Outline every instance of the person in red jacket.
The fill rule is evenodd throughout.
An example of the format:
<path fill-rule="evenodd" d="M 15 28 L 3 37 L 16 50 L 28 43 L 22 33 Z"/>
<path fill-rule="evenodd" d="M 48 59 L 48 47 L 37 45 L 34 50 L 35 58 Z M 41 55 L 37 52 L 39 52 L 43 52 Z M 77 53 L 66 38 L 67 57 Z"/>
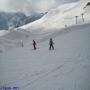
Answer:
<path fill-rule="evenodd" d="M 36 42 L 37 41 L 33 40 L 33 46 L 34 50 L 38 49 L 36 47 Z"/>

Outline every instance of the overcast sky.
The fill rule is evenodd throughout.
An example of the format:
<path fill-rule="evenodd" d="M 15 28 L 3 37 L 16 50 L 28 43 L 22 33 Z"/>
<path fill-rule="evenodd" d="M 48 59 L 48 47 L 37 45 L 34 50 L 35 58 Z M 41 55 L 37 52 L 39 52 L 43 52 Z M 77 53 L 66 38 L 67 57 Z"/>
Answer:
<path fill-rule="evenodd" d="M 68 2 L 74 2 L 79 0 L 0 0 L 0 11 L 10 11 L 8 12 L 13 11 L 18 11 L 27 13 L 31 13 L 40 12 L 38 13 L 42 12 L 45 12 L 51 9 L 52 8 L 54 8 L 60 5 L 61 4 Z"/>

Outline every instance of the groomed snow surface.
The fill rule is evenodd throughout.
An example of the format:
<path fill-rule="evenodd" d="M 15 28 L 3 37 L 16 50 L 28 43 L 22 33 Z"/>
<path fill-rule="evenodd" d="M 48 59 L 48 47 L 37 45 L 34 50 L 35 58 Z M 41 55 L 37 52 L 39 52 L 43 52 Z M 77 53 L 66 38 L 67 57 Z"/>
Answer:
<path fill-rule="evenodd" d="M 11 49 L 10 51 L 7 51 L 0 54 L 0 86 L 15 86 L 19 87 L 20 90 L 90 90 L 90 24 L 86 24 L 84 25 L 77 26 L 73 27 L 70 27 L 70 29 L 68 29 L 61 34 L 61 32 L 58 32 L 57 35 L 59 35 L 59 36 L 53 39 L 55 43 L 55 50 L 49 51 L 48 49 L 49 47 L 48 42 L 49 44 L 49 40 L 47 40 L 41 43 L 38 43 L 38 48 L 35 52 L 32 48 L 33 48 L 32 46 L 28 47 L 23 47 Z"/>
<path fill-rule="evenodd" d="M 11 31 L 6 31 L 4 30 L 0 32 L 0 88 L 3 87 L 17 87 L 21 90 L 90 90 L 90 10 L 90 6 L 86 7 L 88 8 L 83 9 L 84 5 L 84 0 L 82 0 L 82 5 L 80 2 L 76 3 L 68 4 L 62 6 L 54 10 L 52 10 L 47 14 L 39 20 L 16 29 Z M 49 51 L 49 38 L 53 38 L 55 50 L 53 50 Z M 33 50 L 32 41 L 34 38 L 37 42 L 37 50 L 35 51 Z M 75 21 L 75 15 L 79 16 L 78 19 L 78 23 L 76 26 Z M 83 12 L 85 21 L 83 23 L 81 15 Z M 22 41 L 24 45 L 24 47 L 20 47 L 22 46 Z M 90 0 L 86 0 L 86 2 L 88 1 Z"/>

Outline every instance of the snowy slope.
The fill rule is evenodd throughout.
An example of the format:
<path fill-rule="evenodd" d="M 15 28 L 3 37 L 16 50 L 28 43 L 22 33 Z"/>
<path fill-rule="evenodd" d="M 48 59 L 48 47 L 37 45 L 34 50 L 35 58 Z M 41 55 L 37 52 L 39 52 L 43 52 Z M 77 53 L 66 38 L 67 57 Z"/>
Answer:
<path fill-rule="evenodd" d="M 26 47 L 20 48 L 22 47 L 11 49 L 13 50 L 7 51 L 5 52 L 0 54 L 0 87 L 3 86 L 3 87 L 7 86 L 12 87 L 19 87 L 19 90 L 90 90 L 90 24 L 83 24 L 85 25 L 81 25 L 70 27 L 65 30 L 62 30 L 65 32 L 58 31 L 60 32 L 54 33 L 52 35 L 53 39 L 55 43 L 55 50 L 53 51 L 49 51 L 48 48 L 49 39 L 51 36 L 48 36 L 46 41 L 42 42 L 43 43 L 38 43 L 38 48 L 35 52 L 32 48 L 34 48 L 32 46 Z M 59 36 L 55 38 L 54 37 L 54 36 Z"/>
<path fill-rule="evenodd" d="M 53 34 L 54 33 L 58 33 L 56 32 L 61 31 L 67 27 L 74 26 L 76 25 L 76 18 L 74 17 L 78 16 L 78 25 L 88 23 L 90 22 L 90 6 L 89 6 L 84 9 L 83 8 L 85 7 L 89 0 L 81 0 L 81 1 L 74 3 L 66 4 L 59 7 L 55 9 L 51 10 L 44 16 L 40 19 L 34 22 L 23 26 L 15 29 L 16 30 L 8 31 L 9 32 L 3 35 L 5 36 L 0 36 L 0 50 L 9 49 L 13 47 L 20 47 L 21 43 L 21 41 L 23 41 L 25 46 L 30 46 L 30 43 L 31 45 L 33 39 L 35 39 L 39 41 L 43 41 L 42 40 L 47 38 L 48 36 Z M 83 22 L 81 14 L 84 13 L 84 16 L 83 16 L 85 20 L 85 22 Z"/>
<path fill-rule="evenodd" d="M 0 31 L 0 36 L 7 35 L 5 34 L 9 33 L 9 31 L 3 30 Z"/>
<path fill-rule="evenodd" d="M 1 32 L 0 39 L 0 87 L 6 87 L 4 86 L 11 87 L 19 87 L 19 90 L 90 90 L 90 6 L 89 6 L 84 9 L 83 8 L 89 0 L 83 0 L 81 1 L 76 3 L 66 4 L 57 8 L 57 9 L 52 10 L 46 15 L 40 19 L 34 22 L 14 30 L 6 32 L 6 31 Z M 54 51 L 50 51 L 48 50 L 49 38 L 53 37 L 55 44 L 55 49 Z M 34 39 L 39 42 L 37 44 L 38 49 L 34 52 L 32 45 L 32 40 Z M 82 22 L 81 14 L 84 13 L 85 22 Z M 75 21 L 75 16 L 79 16 L 78 19 L 78 23 L 76 26 Z M 22 49 L 21 45 L 23 41 L 24 46 Z M 67 25 L 67 27 L 64 26 Z"/>
<path fill-rule="evenodd" d="M 76 21 L 75 17 L 78 16 L 78 24 L 82 24 L 83 23 L 81 14 L 84 13 L 84 17 L 86 22 L 89 21 L 90 21 L 90 7 L 89 5 L 87 10 L 87 8 L 85 9 L 83 9 L 90 0 L 81 0 L 81 1 L 74 3 L 66 4 L 59 7 L 55 9 L 49 11 L 45 16 L 38 20 L 34 22 L 21 27 L 21 28 L 32 31 L 33 33 L 33 30 L 37 31 L 36 33 L 40 31 L 41 32 L 42 30 L 42 33 L 45 29 L 45 31 L 47 30 L 48 32 L 48 30 L 64 28 L 66 24 L 67 25 L 69 26 L 71 25 L 75 25 L 76 22 L 75 19 Z"/>

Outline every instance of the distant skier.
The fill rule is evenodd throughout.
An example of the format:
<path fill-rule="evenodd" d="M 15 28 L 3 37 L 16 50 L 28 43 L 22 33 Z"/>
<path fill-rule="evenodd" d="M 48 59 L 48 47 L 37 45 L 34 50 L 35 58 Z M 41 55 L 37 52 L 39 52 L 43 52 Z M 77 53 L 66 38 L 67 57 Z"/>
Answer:
<path fill-rule="evenodd" d="M 36 42 L 37 41 L 33 40 L 33 46 L 34 50 L 38 49 L 36 47 Z"/>
<path fill-rule="evenodd" d="M 52 39 L 53 38 L 50 38 L 49 46 L 50 44 L 49 50 L 53 49 L 54 51 L 54 45 L 53 47 L 54 43 Z"/>

